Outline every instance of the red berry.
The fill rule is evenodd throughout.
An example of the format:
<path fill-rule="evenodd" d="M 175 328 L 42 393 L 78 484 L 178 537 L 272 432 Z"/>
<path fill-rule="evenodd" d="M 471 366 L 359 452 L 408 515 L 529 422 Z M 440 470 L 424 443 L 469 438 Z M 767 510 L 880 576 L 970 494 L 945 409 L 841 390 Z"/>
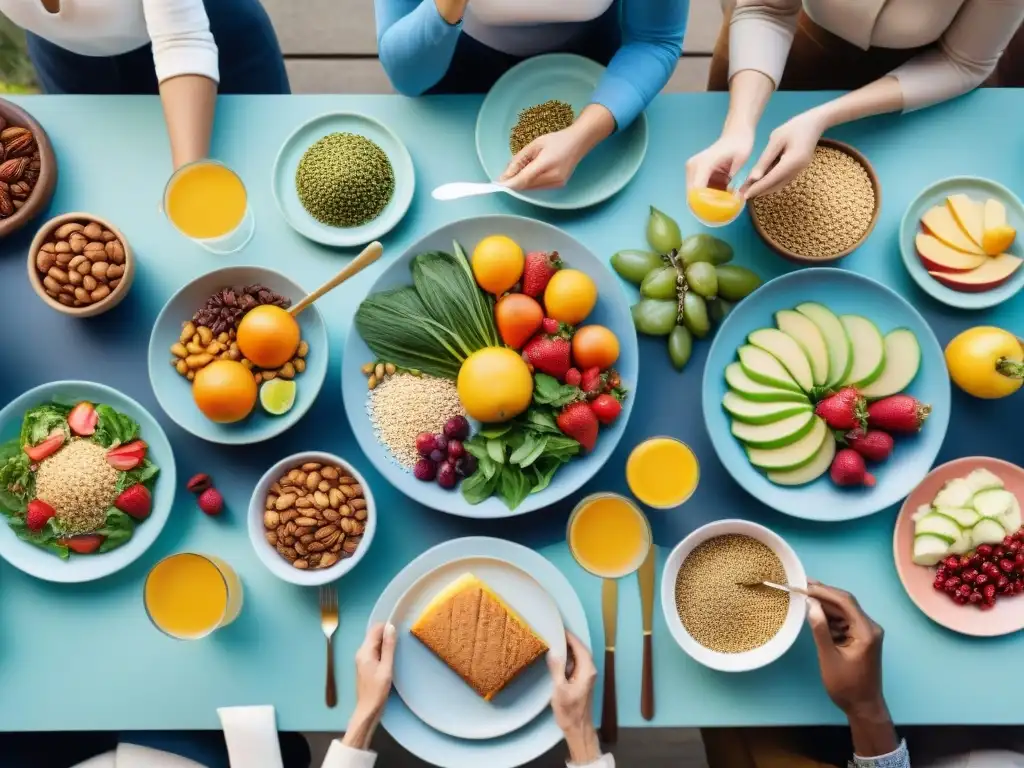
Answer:
<path fill-rule="evenodd" d="M 947 579 L 944 586 L 945 591 L 952 593 L 959 587 L 961 583 L 961 578 L 954 576 Z"/>
<path fill-rule="evenodd" d="M 993 608 L 995 603 L 994 604 L 994 599 L 991 601 L 985 601 L 978 605 L 979 609 L 984 610 L 989 610 Z"/>
<path fill-rule="evenodd" d="M 1005 548 L 1000 545 L 994 548 L 992 554 L 994 558 L 1000 559 L 1006 556 L 1006 552 Z"/>
<path fill-rule="evenodd" d="M 1006 535 L 1002 541 L 1002 546 L 1003 546 L 1008 548 L 1012 544 L 1014 540 L 1011 535 Z"/>
<path fill-rule="evenodd" d="M 983 595 L 986 601 L 990 600 L 994 600 L 996 593 L 996 585 L 992 584 L 986 584 L 983 589 Z"/>
<path fill-rule="evenodd" d="M 969 600 L 970 603 L 975 604 L 982 602 L 984 599 L 983 595 L 979 591 L 975 591 L 970 594 Z"/>
<path fill-rule="evenodd" d="M 944 562 L 947 570 L 953 573 L 957 573 L 961 570 L 960 561 L 958 557 L 950 555 Z"/>
<path fill-rule="evenodd" d="M 991 555 L 993 551 L 992 546 L 985 544 L 977 546 L 976 553 L 982 557 L 987 557 Z"/>
<path fill-rule="evenodd" d="M 991 562 L 985 562 L 982 566 L 981 571 L 991 577 L 996 578 L 999 576 L 999 571 L 998 566 Z"/>
<path fill-rule="evenodd" d="M 1012 535 L 1019 541 L 1024 542 L 1024 527 Z"/>
<path fill-rule="evenodd" d="M 1008 559 L 1002 559 L 999 563 L 999 568 L 1005 573 L 1010 573 L 1014 570 L 1015 564 L 1014 562 Z"/>
<path fill-rule="evenodd" d="M 937 576 L 933 583 L 933 588 L 939 591 L 943 591 L 945 584 L 945 580 L 942 576 Z"/>
<path fill-rule="evenodd" d="M 983 561 L 983 558 L 978 554 L 976 553 L 970 556 L 970 565 L 975 568 L 981 567 L 980 566 Z"/>
<path fill-rule="evenodd" d="M 962 584 L 958 590 L 958 594 L 967 597 L 972 593 L 971 587 L 967 584 Z"/>
<path fill-rule="evenodd" d="M 1019 553 L 1021 549 L 1021 542 L 1017 541 L 1018 540 L 1013 540 L 1008 547 L 1008 551 L 1013 554 Z"/>
<path fill-rule="evenodd" d="M 976 578 L 974 583 L 977 587 L 981 587 L 988 583 L 991 577 L 986 573 L 980 573 Z"/>
<path fill-rule="evenodd" d="M 437 466 L 430 458 L 421 458 L 416 463 L 413 470 L 414 475 L 418 480 L 425 481 L 432 481 L 436 478 Z"/>
<path fill-rule="evenodd" d="M 1009 579 L 1006 575 L 1001 575 L 996 582 L 996 586 L 1000 589 L 1005 588 L 1009 583 Z"/>
<path fill-rule="evenodd" d="M 970 557 L 966 555 L 962 555 L 960 559 L 960 564 L 961 570 L 970 566 Z"/>
<path fill-rule="evenodd" d="M 940 563 L 936 569 L 936 576 L 945 576 L 947 571 L 946 567 L 944 563 Z"/>
<path fill-rule="evenodd" d="M 198 494 L 212 486 L 212 480 L 208 474 L 203 473 L 199 473 L 191 477 L 186 486 L 189 491 L 195 494 Z"/>
<path fill-rule="evenodd" d="M 962 574 L 962 578 L 965 583 L 974 583 L 974 582 L 979 574 L 977 570 L 972 568 L 969 568 L 964 570 Z"/>
<path fill-rule="evenodd" d="M 961 594 L 956 594 L 953 598 L 955 602 L 959 605 L 964 605 L 968 604 L 968 597 Z"/>
<path fill-rule="evenodd" d="M 215 488 L 211 487 L 202 492 L 199 496 L 197 500 L 198 505 L 205 514 L 212 516 L 216 516 L 222 511 L 224 503 L 221 493 Z"/>

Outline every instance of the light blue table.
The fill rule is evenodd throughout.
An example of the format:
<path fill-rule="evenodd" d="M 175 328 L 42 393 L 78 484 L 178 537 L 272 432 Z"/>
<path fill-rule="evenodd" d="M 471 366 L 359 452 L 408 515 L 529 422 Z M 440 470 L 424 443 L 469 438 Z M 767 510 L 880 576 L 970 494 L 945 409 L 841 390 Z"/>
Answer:
<path fill-rule="evenodd" d="M 600 585 L 574 565 L 563 541 L 568 505 L 505 522 L 475 524 L 423 509 L 387 487 L 354 443 L 342 410 L 338 362 L 354 308 L 384 265 L 380 263 L 323 300 L 333 352 L 328 379 L 314 409 L 293 430 L 262 446 L 232 448 L 203 443 L 169 422 L 151 396 L 144 356 L 151 324 L 166 298 L 187 280 L 223 264 L 260 263 L 282 268 L 308 289 L 320 284 L 351 254 L 322 249 L 291 232 L 275 208 L 269 184 L 277 147 L 299 123 L 328 110 L 359 110 L 383 120 L 405 140 L 414 158 L 419 187 L 406 222 L 385 239 L 386 254 L 398 254 L 424 232 L 453 219 L 494 211 L 536 215 L 564 227 L 605 258 L 618 248 L 641 247 L 648 204 L 677 216 L 687 234 L 698 230 L 684 203 L 684 161 L 715 138 L 727 102 L 719 95 L 661 97 L 650 109 L 650 149 L 646 163 L 624 193 L 600 207 L 574 215 L 543 212 L 499 195 L 443 205 L 428 198 L 430 188 L 444 181 L 483 179 L 472 147 L 477 98 L 342 97 L 226 98 L 220 102 L 213 154 L 239 171 L 249 188 L 257 222 L 256 238 L 239 256 L 215 257 L 179 237 L 157 210 L 170 162 L 159 102 L 149 98 L 19 98 L 48 130 L 60 160 L 60 180 L 51 211 L 86 210 L 110 218 L 125 232 L 137 252 L 139 272 L 131 294 L 117 310 L 90 322 L 67 319 L 48 309 L 30 292 L 24 272 L 29 231 L 0 244 L 0 403 L 37 384 L 59 378 L 89 378 L 120 388 L 143 403 L 162 421 L 176 449 L 180 477 L 210 471 L 226 495 L 228 512 L 216 520 L 202 515 L 182 491 L 166 529 L 150 552 L 126 572 L 89 586 L 61 586 L 36 581 L 0 562 L 0 730 L 214 728 L 219 705 L 273 703 L 283 729 L 326 730 L 342 728 L 353 703 L 351 663 L 375 597 L 403 564 L 432 544 L 469 533 L 507 537 L 540 550 L 568 574 L 585 604 L 596 643 L 601 643 Z M 585 490 L 624 490 L 624 459 L 637 441 L 667 428 L 691 444 L 702 460 L 701 488 L 681 512 L 651 514 L 661 556 L 696 526 L 727 515 L 747 516 L 774 528 L 795 547 L 811 575 L 852 590 L 886 629 L 886 692 L 895 718 L 902 723 L 1019 723 L 1019 694 L 1014 686 L 985 686 L 969 707 L 950 706 L 947 692 L 979 690 L 979 660 L 997 675 L 1019 665 L 1021 638 L 980 641 L 953 635 L 934 625 L 914 608 L 897 581 L 890 552 L 894 509 L 851 524 L 810 524 L 769 511 L 737 487 L 719 465 L 704 431 L 698 395 L 707 344 L 701 344 L 683 376 L 671 371 L 661 341 L 642 342 L 644 370 L 630 429 L 603 473 Z M 918 190 L 953 173 L 987 176 L 1023 193 L 1024 143 L 1016 128 L 1024 114 L 1024 95 L 980 91 L 954 103 L 903 118 L 878 118 L 834 133 L 860 148 L 877 166 L 883 189 L 883 211 L 872 237 L 844 265 L 892 285 L 926 312 L 942 343 L 963 328 L 986 321 L 1024 333 L 1024 296 L 994 311 L 966 314 L 940 306 L 916 288 L 902 267 L 895 240 L 900 214 Z M 340 706 L 332 711 L 323 705 L 323 644 L 314 594 L 279 582 L 259 563 L 249 544 L 243 520 L 252 487 L 265 468 L 283 455 L 303 449 L 326 449 L 348 458 L 368 477 L 380 504 L 380 525 L 370 556 L 341 583 Z M 655 612 L 656 726 L 840 723 L 820 684 L 813 646 L 807 632 L 784 659 L 757 673 L 729 676 L 698 667 L 675 646 Z M 246 585 L 246 607 L 236 624 L 205 642 L 175 643 L 151 628 L 141 606 L 142 577 L 157 558 L 182 549 L 217 552 L 236 566 Z M 953 420 L 940 461 L 978 453 L 1020 462 L 1024 397 L 986 404 L 955 392 Z M 618 688 L 622 726 L 639 726 L 640 608 L 635 579 L 620 589 Z M 790 268 L 759 243 L 746 217 L 724 232 L 736 248 L 737 260 L 769 278 Z M 774 98 L 763 122 L 766 130 L 822 97 L 784 93 Z"/>

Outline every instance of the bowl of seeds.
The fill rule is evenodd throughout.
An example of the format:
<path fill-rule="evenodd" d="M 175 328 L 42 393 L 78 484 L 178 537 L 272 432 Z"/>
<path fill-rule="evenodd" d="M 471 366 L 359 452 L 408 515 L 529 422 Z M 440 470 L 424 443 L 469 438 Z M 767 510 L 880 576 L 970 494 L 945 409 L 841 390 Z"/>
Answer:
<path fill-rule="evenodd" d="M 751 199 L 747 205 L 756 232 L 772 250 L 790 261 L 818 266 L 839 260 L 853 252 L 866 240 L 875 226 L 881 207 L 881 187 L 876 173 L 866 157 L 851 146 L 835 140 L 822 138 L 818 143 L 811 163 L 787 186 L 776 192 Z"/>
<path fill-rule="evenodd" d="M 740 672 L 761 668 L 781 657 L 794 643 L 802 628 L 807 609 L 806 598 L 801 594 L 783 592 L 760 584 L 765 581 L 806 589 L 806 574 L 795 552 L 781 537 L 765 527 L 745 520 L 731 519 L 708 524 L 691 533 L 670 554 L 664 567 L 661 585 L 661 599 L 664 616 L 673 638 L 688 655 L 705 666 L 719 671 Z"/>
<path fill-rule="evenodd" d="M 316 118 L 298 128 L 285 142 L 278 153 L 273 174 L 273 189 L 278 206 L 287 223 L 303 236 L 325 245 L 351 247 L 379 239 L 403 218 L 411 202 L 415 185 L 415 172 L 410 154 L 398 136 L 377 120 L 357 113 L 331 113 Z"/>

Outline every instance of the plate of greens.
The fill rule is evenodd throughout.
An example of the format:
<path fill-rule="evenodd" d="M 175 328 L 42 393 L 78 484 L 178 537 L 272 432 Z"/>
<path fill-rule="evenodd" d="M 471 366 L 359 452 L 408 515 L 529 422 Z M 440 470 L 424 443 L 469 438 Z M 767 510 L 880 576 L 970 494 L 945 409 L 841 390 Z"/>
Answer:
<path fill-rule="evenodd" d="M 175 465 L 171 446 L 161 427 L 139 403 L 110 388 L 91 382 L 65 381 L 41 385 L 21 395 L 0 411 L 0 515 L 7 523 L 0 526 L 0 556 L 22 571 L 48 581 L 71 583 L 95 580 L 118 571 L 133 562 L 156 540 L 170 513 L 175 488 Z"/>
<path fill-rule="evenodd" d="M 380 276 L 356 312 L 341 365 L 345 409 L 356 439 L 380 474 L 410 498 L 440 511 L 469 518 L 503 518 L 549 507 L 576 491 L 599 471 L 617 446 L 629 418 L 638 377 L 637 339 L 626 298 L 609 268 L 581 243 L 554 226 L 523 217 L 496 215 L 470 218 L 445 225 L 414 244 Z M 536 289 L 533 267 L 543 262 L 557 266 L 541 291 Z"/>

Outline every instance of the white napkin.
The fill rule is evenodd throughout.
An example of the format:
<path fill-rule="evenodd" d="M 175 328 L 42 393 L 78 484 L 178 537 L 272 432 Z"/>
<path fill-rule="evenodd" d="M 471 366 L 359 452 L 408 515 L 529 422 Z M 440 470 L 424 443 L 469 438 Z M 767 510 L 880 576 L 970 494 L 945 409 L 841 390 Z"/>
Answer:
<path fill-rule="evenodd" d="M 75 768 L 205 768 L 201 764 L 183 757 L 141 746 L 130 744 L 120 744 L 116 751 L 108 752 L 90 759 L 80 764 Z"/>
<path fill-rule="evenodd" d="M 230 765 L 234 768 L 283 768 L 283 759 L 281 755 L 276 725 L 276 714 L 273 706 L 261 706 L 231 707 L 219 708 L 218 712 L 228 749 Z"/>

